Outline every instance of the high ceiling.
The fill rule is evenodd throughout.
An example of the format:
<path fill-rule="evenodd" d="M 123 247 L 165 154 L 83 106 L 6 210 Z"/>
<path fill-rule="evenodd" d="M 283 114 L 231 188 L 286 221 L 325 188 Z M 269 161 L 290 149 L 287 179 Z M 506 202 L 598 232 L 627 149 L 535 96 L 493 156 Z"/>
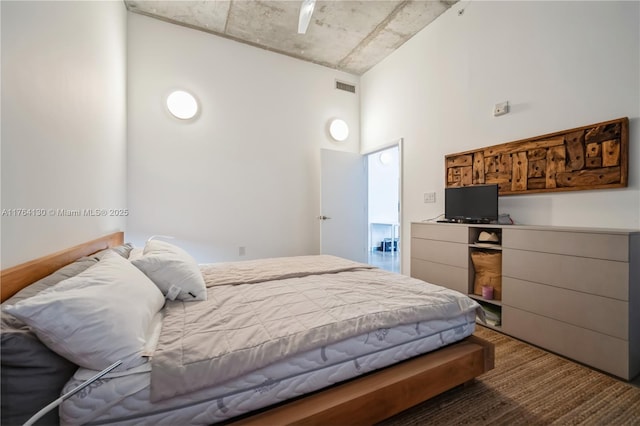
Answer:
<path fill-rule="evenodd" d="M 169 1 L 141 0 L 124 0 L 129 11 L 145 15 L 203 31 L 258 47 L 354 74 L 361 75 L 387 56 L 458 1 L 454 0 L 373 0 L 361 1 L 339 0 L 317 0 L 306 34 L 297 34 L 301 0 L 279 0 L 271 1 L 249 0 Z"/>

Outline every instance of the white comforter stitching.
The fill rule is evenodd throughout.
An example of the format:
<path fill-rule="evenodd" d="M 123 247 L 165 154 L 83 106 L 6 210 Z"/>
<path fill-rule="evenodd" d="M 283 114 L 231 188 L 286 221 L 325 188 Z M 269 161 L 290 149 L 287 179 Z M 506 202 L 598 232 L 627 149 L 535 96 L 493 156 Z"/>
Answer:
<path fill-rule="evenodd" d="M 160 340 L 152 362 L 151 381 L 151 398 L 156 401 L 218 384 L 300 352 L 380 328 L 432 319 L 444 319 L 477 309 L 478 304 L 460 293 L 404 276 L 383 271 L 329 256 L 306 257 L 296 266 L 296 258 L 284 258 L 252 263 L 251 268 L 233 264 L 242 276 L 233 279 L 232 274 L 211 284 L 213 268 L 202 267 L 208 287 L 208 302 L 170 302 L 167 306 Z M 228 285 L 223 282 L 239 282 L 249 277 L 252 284 Z M 274 271 L 282 271 L 282 280 Z"/>

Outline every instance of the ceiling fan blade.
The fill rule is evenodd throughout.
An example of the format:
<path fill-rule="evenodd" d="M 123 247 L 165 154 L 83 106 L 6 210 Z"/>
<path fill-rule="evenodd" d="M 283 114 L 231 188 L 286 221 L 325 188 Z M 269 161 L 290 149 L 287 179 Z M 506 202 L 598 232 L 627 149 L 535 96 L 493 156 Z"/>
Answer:
<path fill-rule="evenodd" d="M 298 29 L 298 34 L 305 34 L 307 30 L 309 24 L 315 7 L 316 0 L 303 0 L 301 5 L 299 18 Z"/>

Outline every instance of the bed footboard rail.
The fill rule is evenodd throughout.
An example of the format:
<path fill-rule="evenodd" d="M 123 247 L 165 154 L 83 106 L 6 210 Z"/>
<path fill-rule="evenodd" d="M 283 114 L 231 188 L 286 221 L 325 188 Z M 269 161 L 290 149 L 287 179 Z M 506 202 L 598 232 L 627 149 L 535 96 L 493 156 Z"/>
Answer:
<path fill-rule="evenodd" d="M 236 426 L 263 425 L 279 425 L 374 424 L 457 386 L 465 383 L 494 368 L 494 345 L 476 336 L 471 336 L 459 342 L 432 352 L 371 373 L 268 410 L 239 420 L 230 424 Z"/>

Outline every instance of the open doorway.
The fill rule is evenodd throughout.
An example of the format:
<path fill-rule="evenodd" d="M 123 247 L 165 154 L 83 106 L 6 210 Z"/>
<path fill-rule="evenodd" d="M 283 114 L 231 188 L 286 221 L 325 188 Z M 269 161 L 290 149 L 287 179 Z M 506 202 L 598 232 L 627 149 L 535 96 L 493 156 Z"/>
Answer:
<path fill-rule="evenodd" d="M 401 220 L 400 209 L 401 203 L 400 199 L 401 189 L 401 143 L 399 142 L 389 147 L 367 154 L 368 184 L 368 225 L 369 233 L 368 256 L 368 263 L 389 271 L 400 273 L 400 234 L 400 226 Z"/>

